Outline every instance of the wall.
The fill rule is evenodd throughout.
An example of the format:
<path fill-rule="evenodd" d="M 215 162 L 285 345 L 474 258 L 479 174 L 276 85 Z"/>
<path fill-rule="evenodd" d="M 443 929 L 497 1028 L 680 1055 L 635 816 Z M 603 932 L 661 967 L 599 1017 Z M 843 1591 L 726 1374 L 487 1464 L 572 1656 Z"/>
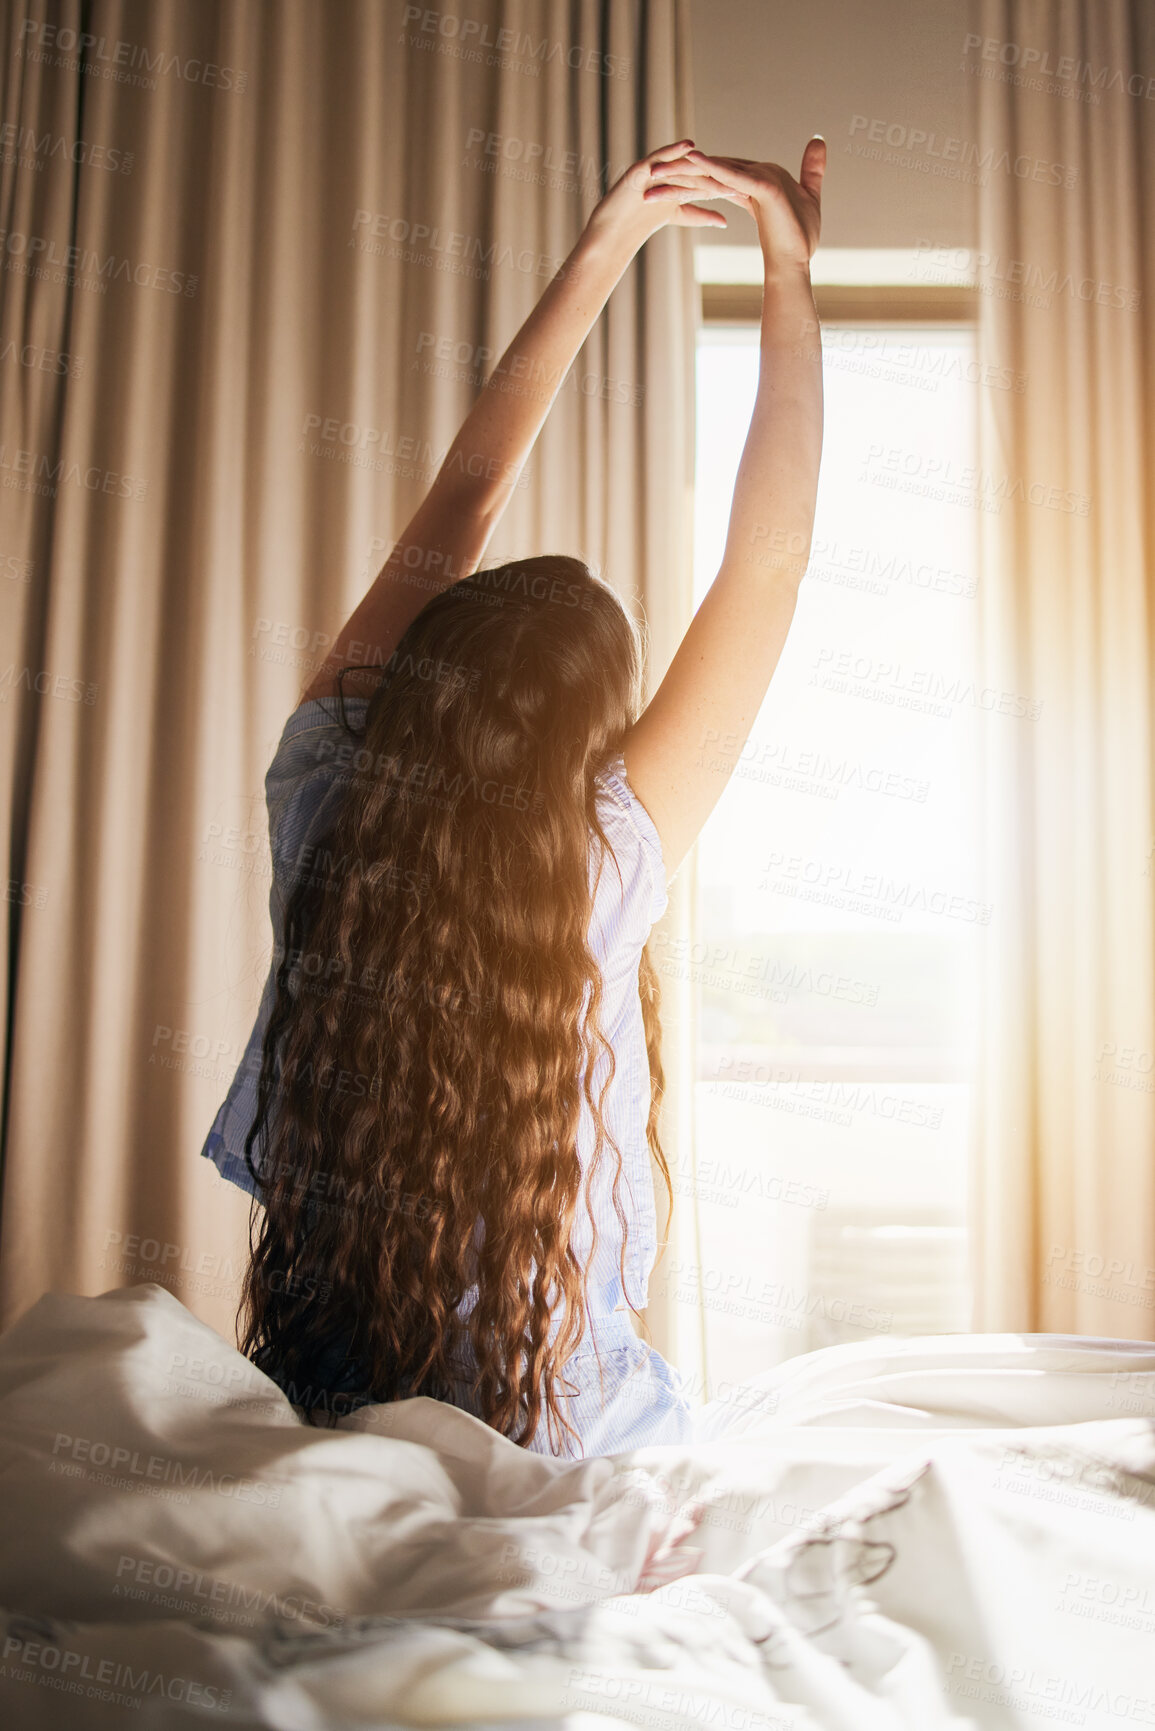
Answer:
<path fill-rule="evenodd" d="M 939 154 L 946 138 L 973 144 L 974 51 L 964 56 L 964 38 L 973 25 L 969 0 L 743 0 L 692 0 L 693 61 L 696 141 L 706 151 L 780 162 L 796 174 L 806 139 L 817 131 L 827 139 L 829 155 L 823 202 L 823 245 L 834 247 L 911 247 L 921 239 L 961 246 L 974 245 L 974 185 L 935 170 L 966 165 Z M 865 157 L 863 119 L 906 130 L 893 152 L 902 162 Z M 731 232 L 700 231 L 709 244 L 755 242 L 753 223 L 738 207 L 723 206 Z M 929 137 L 908 150 L 910 131 L 919 129 Z M 885 159 L 888 145 L 875 146 Z"/>

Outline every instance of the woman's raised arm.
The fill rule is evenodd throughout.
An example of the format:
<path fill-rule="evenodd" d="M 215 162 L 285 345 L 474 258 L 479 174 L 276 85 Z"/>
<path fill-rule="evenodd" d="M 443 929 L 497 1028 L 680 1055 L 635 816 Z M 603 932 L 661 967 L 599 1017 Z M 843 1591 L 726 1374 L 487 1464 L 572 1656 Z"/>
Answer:
<path fill-rule="evenodd" d="M 815 136 L 805 147 L 798 182 L 779 166 L 689 152 L 689 161 L 709 171 L 730 198 L 755 215 L 765 264 L 757 397 L 737 474 L 722 564 L 653 698 L 623 742 L 627 777 L 659 833 L 668 877 L 675 873 L 719 797 L 749 733 L 785 643 L 810 550 L 822 443 L 822 367 L 819 329 L 808 265 L 819 235 L 821 186 L 826 164 L 826 142 Z M 724 761 L 718 767 L 718 741 L 724 742 Z"/>
<path fill-rule="evenodd" d="M 711 171 L 689 157 L 690 140 L 661 147 L 631 166 L 596 206 L 577 243 L 493 371 L 444 458 L 428 494 L 395 545 L 375 581 L 340 631 L 326 660 L 301 699 L 332 695 L 339 667 L 354 662 L 377 666 L 386 663 L 407 626 L 434 594 L 476 570 L 566 375 L 619 278 L 645 240 L 665 224 L 726 226 L 722 214 L 692 203 L 695 196 L 719 197 L 718 184 Z"/>

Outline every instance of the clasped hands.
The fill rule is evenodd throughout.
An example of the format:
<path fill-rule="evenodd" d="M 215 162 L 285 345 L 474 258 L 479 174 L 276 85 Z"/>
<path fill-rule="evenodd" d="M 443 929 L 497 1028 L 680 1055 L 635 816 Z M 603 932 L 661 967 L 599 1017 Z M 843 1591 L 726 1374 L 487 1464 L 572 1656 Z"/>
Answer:
<path fill-rule="evenodd" d="M 727 200 L 748 211 L 754 218 L 766 264 L 775 268 L 807 270 L 819 238 L 821 189 L 826 163 L 826 142 L 816 134 L 805 147 L 797 180 L 781 165 L 703 153 L 689 139 L 662 146 L 629 167 L 599 203 L 587 223 L 587 231 L 636 251 L 651 235 L 666 225 L 727 227 L 725 216 L 699 200 Z"/>

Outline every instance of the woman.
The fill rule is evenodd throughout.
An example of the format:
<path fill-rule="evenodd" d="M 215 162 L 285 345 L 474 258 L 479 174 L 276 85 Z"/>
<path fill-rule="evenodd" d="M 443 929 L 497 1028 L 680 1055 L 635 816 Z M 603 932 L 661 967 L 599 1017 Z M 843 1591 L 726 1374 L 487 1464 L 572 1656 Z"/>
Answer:
<path fill-rule="evenodd" d="M 810 547 L 821 444 L 821 365 L 808 264 L 818 239 L 825 142 L 808 142 L 797 182 L 779 166 L 705 155 L 684 140 L 652 152 L 610 189 L 468 415 L 427 496 L 287 724 L 266 781 L 275 873 L 271 907 L 277 952 L 248 1052 L 203 1151 L 260 1202 L 243 1301 L 245 1351 L 307 1411 L 424 1394 L 465 1407 L 523 1446 L 540 1452 L 597 1454 L 687 1435 L 691 1409 L 676 1374 L 633 1330 L 657 1249 L 650 1153 L 660 1166 L 657 978 L 644 945 L 676 872 L 725 785 L 697 749 L 708 727 L 741 751 L 784 644 Z M 613 590 L 576 559 L 552 554 L 480 570 L 483 553 L 558 389 L 610 292 L 642 243 L 666 223 L 726 226 L 701 200 L 731 200 L 754 215 L 765 264 L 759 389 L 737 478 L 723 562 L 657 692 L 641 713 L 641 642 Z"/>

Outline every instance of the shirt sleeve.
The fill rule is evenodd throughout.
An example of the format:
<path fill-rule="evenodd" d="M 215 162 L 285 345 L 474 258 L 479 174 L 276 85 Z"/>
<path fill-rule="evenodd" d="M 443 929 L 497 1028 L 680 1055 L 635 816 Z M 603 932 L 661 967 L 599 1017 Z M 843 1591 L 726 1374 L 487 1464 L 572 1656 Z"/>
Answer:
<path fill-rule="evenodd" d="M 357 730 L 363 729 L 369 698 L 346 698 L 344 708 L 349 725 L 344 725 L 336 696 L 302 702 L 287 720 L 264 782 L 275 878 L 284 883 L 292 876 L 296 857 L 323 815 L 329 816 L 335 790 L 356 770 L 355 755 L 360 748 Z"/>
<path fill-rule="evenodd" d="M 600 779 L 608 798 L 606 806 L 606 827 L 621 873 L 626 897 L 636 901 L 646 934 L 667 909 L 669 901 L 668 883 L 659 835 L 651 817 L 628 783 L 623 755 L 619 754 L 602 771 Z M 617 880 L 612 866 L 605 867 L 610 873 L 616 890 Z"/>
<path fill-rule="evenodd" d="M 346 698 L 345 711 L 349 726 L 343 724 L 337 698 L 305 701 L 288 717 L 265 780 L 273 870 L 270 909 L 275 937 L 280 942 L 285 898 L 306 844 L 335 808 L 337 790 L 357 768 L 356 752 L 362 748 L 356 731 L 362 729 L 369 698 Z M 244 1156 L 244 1143 L 257 1112 L 257 1089 L 265 1032 L 275 993 L 275 963 L 267 978 L 261 1004 L 241 1062 L 201 1151 L 227 1179 L 252 1195 L 255 1187 Z"/>

